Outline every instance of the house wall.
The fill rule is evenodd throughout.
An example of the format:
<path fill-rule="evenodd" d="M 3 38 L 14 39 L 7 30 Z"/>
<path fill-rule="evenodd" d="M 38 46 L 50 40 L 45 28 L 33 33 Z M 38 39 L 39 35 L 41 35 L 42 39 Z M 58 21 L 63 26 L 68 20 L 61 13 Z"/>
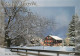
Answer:
<path fill-rule="evenodd" d="M 62 40 L 56 40 L 51 37 L 46 37 L 44 41 L 45 45 L 48 46 L 61 46 L 62 44 Z"/>

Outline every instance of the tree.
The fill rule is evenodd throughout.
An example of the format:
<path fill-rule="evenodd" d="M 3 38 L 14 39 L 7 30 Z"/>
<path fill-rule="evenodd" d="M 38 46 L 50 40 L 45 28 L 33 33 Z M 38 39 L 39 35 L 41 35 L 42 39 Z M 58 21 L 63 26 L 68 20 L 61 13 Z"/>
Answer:
<path fill-rule="evenodd" d="M 73 15 L 72 20 L 69 25 L 68 33 L 69 31 L 68 36 L 69 38 L 70 36 L 70 43 L 71 41 L 70 45 L 75 45 L 74 42 L 75 44 L 76 32 L 76 24 L 78 21 L 78 16 L 77 15 Z"/>
<path fill-rule="evenodd" d="M 34 15 L 33 13 L 29 12 L 28 15 L 25 16 L 24 18 L 21 15 L 20 18 L 19 17 L 16 17 L 17 18 L 17 20 L 15 20 L 15 24 L 13 25 L 13 27 L 11 27 L 11 29 L 12 31 L 10 32 L 10 35 L 12 37 L 18 38 L 18 36 L 22 36 L 26 41 L 25 41 L 27 44 L 30 44 L 30 42 L 34 37 L 44 37 L 44 35 L 46 33 L 44 29 L 47 29 L 48 27 L 51 27 L 54 28 L 54 22 L 51 22 L 51 20 L 49 21 L 47 18 L 43 18 L 37 15 Z M 19 15 L 19 14 L 18 14 Z M 19 18 L 19 19 L 18 19 Z M 39 40 L 38 40 L 39 41 Z M 20 43 L 20 42 L 19 43 Z"/>
<path fill-rule="evenodd" d="M 78 20 L 78 22 L 76 24 L 76 38 L 75 49 L 76 50 L 80 51 L 80 20 Z"/>
<path fill-rule="evenodd" d="M 5 14 L 6 17 L 5 18 L 6 18 L 6 26 L 5 26 L 5 41 L 7 41 L 7 43 L 9 43 L 8 40 L 9 39 L 9 32 L 11 31 L 9 30 L 10 28 L 14 24 L 14 21 L 16 19 L 16 15 L 19 14 L 19 12 L 24 12 L 25 10 L 28 11 L 24 8 L 24 4 L 26 0 L 23 1 L 22 0 L 12 0 L 7 2 L 5 0 L 1 0 L 1 4 L 2 4 Z M 9 3 L 9 2 L 11 2 Z M 22 3 L 21 2 L 22 2 Z M 9 4 L 9 5 L 8 5 Z"/>
<path fill-rule="evenodd" d="M 25 43 L 31 42 L 30 41 L 35 35 L 38 36 L 42 37 L 43 35 L 44 33 L 45 35 L 45 29 L 49 28 L 47 27 L 52 27 L 53 30 L 54 26 L 54 22 L 50 20 L 48 20 L 48 19 L 44 17 L 40 17 L 39 15 L 36 15 L 30 11 L 27 7 L 24 7 L 24 4 L 26 0 L 22 1 L 23 0 L 11 0 L 10 3 L 11 4 L 13 5 L 9 7 L 7 7 L 7 4 L 3 1 L 1 2 L 5 11 L 6 20 L 5 21 L 5 26 L 6 24 L 5 31 L 5 40 L 6 40 L 8 44 L 7 43 L 8 47 L 9 47 L 8 43 L 9 44 L 11 43 L 7 41 L 10 39 L 11 40 L 12 39 L 13 40 L 14 39 L 15 40 L 16 37 L 18 39 L 19 37 L 21 39 L 22 37 L 24 41 L 25 38 Z M 17 40 L 19 44 L 20 43 L 22 42 L 20 42 Z M 14 41 L 13 41 L 10 42 L 14 43 Z"/>
<path fill-rule="evenodd" d="M 5 35 L 3 34 L 5 34 L 4 27 L 5 27 L 4 22 L 4 10 L 0 2 L 0 47 L 4 45 L 4 39 Z M 0 1 L 1 3 L 1 0 Z"/>
<path fill-rule="evenodd" d="M 75 35 L 70 35 L 70 39 L 72 37 L 74 37 L 75 42 L 73 42 L 75 45 L 75 50 L 80 51 L 80 23 L 79 16 L 77 14 L 74 16 L 73 17 L 74 20 L 71 20 L 75 23 L 71 25 L 74 25 L 75 27 L 71 29 L 75 29 L 74 30 L 73 32 L 71 31 L 69 31 L 73 33 L 74 32 Z"/>

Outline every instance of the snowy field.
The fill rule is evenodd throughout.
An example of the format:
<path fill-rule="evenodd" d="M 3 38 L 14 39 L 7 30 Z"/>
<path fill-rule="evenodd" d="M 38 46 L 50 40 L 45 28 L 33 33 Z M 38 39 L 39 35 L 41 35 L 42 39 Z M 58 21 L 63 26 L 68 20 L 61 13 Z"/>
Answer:
<path fill-rule="evenodd" d="M 0 49 L 0 56 L 18 56 L 20 55 L 16 55 L 18 54 L 13 52 L 13 54 L 9 49 L 1 48 Z"/>
<path fill-rule="evenodd" d="M 61 51 L 73 51 L 73 49 L 74 47 L 65 46 L 63 47 L 61 46 L 57 47 L 53 46 L 55 47 L 45 46 L 40 46 L 28 47 L 25 46 L 23 47 L 18 46 L 13 48 L 22 48 L 33 49 L 46 50 Z M 24 56 L 22 55 L 27 56 L 38 56 L 36 55 L 27 54 L 27 55 L 22 53 L 18 53 L 21 55 L 17 55 L 17 53 L 13 52 L 12 53 L 9 49 L 1 48 L 0 49 L 0 56 Z M 39 53 L 42 54 L 45 56 L 45 55 L 48 56 L 57 56 L 57 54 L 55 53 L 42 52 Z M 65 55 L 67 54 L 61 54 L 58 56 L 80 56 L 80 55 L 69 54 Z M 36 52 L 31 51 L 27 51 L 30 53 L 34 53 L 37 54 L 39 52 L 34 51 Z M 21 51 L 21 50 L 20 49 L 20 51 Z M 42 55 L 41 54 L 41 56 L 42 56 Z"/>
<path fill-rule="evenodd" d="M 23 48 L 36 49 L 48 50 L 61 51 L 73 51 L 73 48 L 75 47 L 71 47 L 67 46 L 66 48 L 66 46 L 62 47 L 63 46 L 56 46 L 58 47 L 54 46 L 55 47 L 51 46 L 52 47 L 48 46 L 41 46 L 29 47 L 24 47 L 26 46 L 22 47 Z"/>
<path fill-rule="evenodd" d="M 24 46 L 24 47 L 17 46 L 19 47 L 13 47 L 16 48 L 22 48 L 33 49 L 46 50 L 47 50 L 60 51 L 73 51 L 73 48 L 75 47 L 66 46 L 62 47 L 62 46 L 57 47 L 53 46 L 55 47 L 51 46 L 53 47 L 47 46 L 40 46 L 28 47 Z M 48 56 L 57 56 L 57 54 L 55 53 L 41 52 L 40 53 L 40 54 L 44 54 Z M 69 54 L 65 55 L 67 54 L 61 54 L 58 56 L 80 56 L 80 55 Z M 37 53 L 39 52 L 27 51 L 33 53 Z M 27 56 L 35 56 L 37 55 L 32 55 L 28 54 Z M 25 55 L 24 53 L 23 55 Z"/>

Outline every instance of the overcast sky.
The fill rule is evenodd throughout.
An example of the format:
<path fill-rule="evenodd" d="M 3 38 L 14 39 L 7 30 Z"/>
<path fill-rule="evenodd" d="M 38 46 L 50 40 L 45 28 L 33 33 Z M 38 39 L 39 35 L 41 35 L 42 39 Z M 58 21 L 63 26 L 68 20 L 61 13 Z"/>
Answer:
<path fill-rule="evenodd" d="M 76 14 L 75 13 L 79 15 L 80 17 L 80 5 L 79 7 L 80 3 L 80 0 L 32 0 L 30 1 L 35 1 L 37 4 L 37 6 L 30 9 L 33 11 L 33 12 L 38 14 L 43 17 L 47 17 L 49 19 L 54 20 L 55 19 L 56 24 L 57 22 L 56 26 L 56 30 L 55 28 L 54 32 L 52 32 L 54 36 L 55 35 L 60 36 L 60 37 L 65 38 L 66 36 L 67 31 L 68 27 L 68 25 L 70 22 L 72 18 L 72 15 Z M 44 35 L 48 35 L 51 33 L 48 33 Z M 46 31 L 49 32 L 51 32 L 51 30 Z"/>
<path fill-rule="evenodd" d="M 74 6 L 75 8 L 75 12 L 79 14 L 80 16 L 80 0 L 32 0 L 30 1 L 35 1 L 36 2 L 38 7 L 46 7 L 44 6 L 49 7 L 63 7 L 66 6 L 64 7 Z"/>
<path fill-rule="evenodd" d="M 80 5 L 79 7 L 80 3 L 80 0 L 33 0 L 37 3 L 37 7 L 39 8 L 33 8 L 32 11 L 36 12 L 43 16 L 50 18 L 48 19 L 52 18 L 56 20 L 54 21 L 58 24 L 56 24 L 56 28 L 53 33 L 53 35 L 56 35 L 60 37 L 65 38 L 66 37 L 66 33 L 68 33 L 67 30 L 68 30 L 68 26 L 72 18 L 72 15 L 77 14 L 80 16 Z M 45 34 L 47 35 L 50 33 Z M 50 29 L 49 31 L 51 31 Z"/>
<path fill-rule="evenodd" d="M 66 33 L 68 33 L 67 30 L 68 30 L 68 26 L 72 18 L 72 17 L 75 13 L 75 7 L 71 7 L 73 6 L 69 7 L 34 7 L 30 8 L 33 13 L 34 11 L 34 13 L 39 15 L 40 16 L 45 17 L 49 19 L 51 19 L 51 21 L 54 20 L 56 24 L 55 23 L 55 28 L 53 32 L 51 29 L 47 30 L 45 36 L 52 34 L 60 37 L 65 38 L 66 37 Z"/>
<path fill-rule="evenodd" d="M 55 19 L 55 21 L 57 24 L 56 28 L 53 33 L 53 35 L 56 35 L 60 37 L 65 38 L 66 36 L 67 31 L 68 29 L 68 25 L 70 22 L 72 18 L 73 13 L 74 14 L 78 14 L 80 17 L 80 0 L 35 0 L 33 1 L 37 2 L 37 7 L 40 7 L 36 9 L 35 7 L 36 11 L 39 11 L 36 13 L 38 13 L 43 16 L 47 16 L 47 17 Z M 50 33 L 46 34 L 47 35 Z M 41 6 L 41 10 L 40 8 Z M 43 8 L 42 9 L 42 7 L 43 7 Z M 48 8 L 45 8 L 46 7 Z M 35 11 L 35 10 L 34 9 L 34 11 Z"/>

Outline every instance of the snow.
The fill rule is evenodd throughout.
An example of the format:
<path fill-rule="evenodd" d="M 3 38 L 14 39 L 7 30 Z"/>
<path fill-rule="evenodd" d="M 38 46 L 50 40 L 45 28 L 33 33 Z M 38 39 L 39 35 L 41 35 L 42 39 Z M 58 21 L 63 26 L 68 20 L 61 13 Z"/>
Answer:
<path fill-rule="evenodd" d="M 75 47 L 70 46 L 72 47 L 68 46 L 63 46 L 65 47 L 61 46 L 40 46 L 28 47 L 24 46 L 22 47 L 18 46 L 13 48 L 21 48 L 34 49 L 39 49 L 44 50 L 42 49 L 46 50 L 50 50 L 61 51 L 73 51 L 73 48 Z"/>
<path fill-rule="evenodd" d="M 33 49 L 45 50 L 49 50 L 60 51 L 73 51 L 73 49 L 74 47 L 70 46 L 72 47 L 68 46 L 63 46 L 65 47 L 59 46 L 51 46 L 53 47 L 49 46 L 40 46 L 28 47 L 24 46 L 24 47 L 17 46 L 19 47 L 13 47 L 16 48 L 20 48 Z M 50 55 L 53 56 L 57 56 L 57 54 L 55 53 L 41 52 L 39 53 L 44 54 L 50 56 Z M 73 54 L 66 54 L 68 55 L 64 54 L 60 54 L 59 56 L 77 56 Z M 39 52 L 33 51 L 27 51 L 33 53 L 37 53 Z M 29 55 L 27 56 L 35 56 L 33 55 L 27 54 Z M 79 54 L 79 56 L 80 56 L 80 55 Z"/>
<path fill-rule="evenodd" d="M 44 50 L 48 50 L 61 51 L 73 51 L 73 48 L 75 47 L 70 46 L 72 47 L 68 46 L 51 46 L 53 47 L 49 46 L 40 46 L 28 47 L 24 46 L 22 47 L 18 46 L 16 47 L 12 47 L 15 48 L 21 48 L 34 49 Z M 0 48 L 0 56 L 21 56 L 16 54 L 18 53 L 11 52 L 9 49 L 4 48 Z M 40 52 L 40 54 L 44 54 L 50 56 L 57 56 L 57 54 L 55 53 L 42 52 Z M 64 54 L 60 54 L 59 56 L 76 56 L 73 54 L 66 54 L 68 55 Z M 37 54 L 39 52 L 33 51 L 27 51 L 31 53 L 36 53 Z M 37 56 L 35 55 L 28 54 L 26 55 L 28 56 Z M 21 55 L 25 55 L 27 54 L 23 54 L 21 52 Z M 22 51 L 24 50 L 20 50 L 18 51 Z M 20 54 L 20 53 L 19 52 L 19 54 Z M 80 55 L 79 54 L 79 56 L 80 56 Z"/>
<path fill-rule="evenodd" d="M 48 35 L 51 37 L 57 40 L 63 40 L 63 39 L 57 36 Z"/>
<path fill-rule="evenodd" d="M 0 48 L 0 56 L 18 56 L 20 55 L 16 55 L 18 54 L 13 52 L 13 53 L 8 49 L 4 48 Z"/>

